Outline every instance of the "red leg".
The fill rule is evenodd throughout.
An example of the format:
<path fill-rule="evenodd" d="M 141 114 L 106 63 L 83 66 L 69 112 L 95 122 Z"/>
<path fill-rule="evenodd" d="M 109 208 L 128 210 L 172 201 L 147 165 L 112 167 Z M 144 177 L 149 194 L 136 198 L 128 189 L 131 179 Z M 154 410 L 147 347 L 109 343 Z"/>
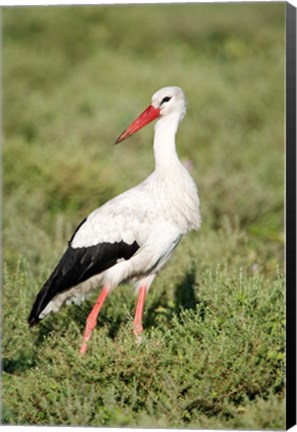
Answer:
<path fill-rule="evenodd" d="M 143 330 L 142 322 L 142 318 L 146 293 L 146 286 L 142 285 L 139 290 L 137 303 L 134 322 L 133 331 L 137 341 L 140 342 L 141 340 L 141 334 Z"/>
<path fill-rule="evenodd" d="M 84 332 L 83 341 L 81 346 L 80 353 L 83 354 L 86 352 L 87 348 L 87 344 L 96 325 L 97 318 L 103 304 L 108 294 L 108 290 L 106 286 L 102 289 L 102 291 L 98 299 L 88 317 L 86 321 L 85 331 Z"/>

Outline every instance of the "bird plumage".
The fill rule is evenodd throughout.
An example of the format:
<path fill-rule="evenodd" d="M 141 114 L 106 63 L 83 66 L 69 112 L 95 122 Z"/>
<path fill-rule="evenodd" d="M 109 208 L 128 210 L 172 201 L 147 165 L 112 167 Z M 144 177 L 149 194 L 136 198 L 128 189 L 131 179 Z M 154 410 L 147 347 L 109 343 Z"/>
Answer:
<path fill-rule="evenodd" d="M 125 280 L 135 279 L 138 287 L 145 285 L 147 290 L 158 272 L 166 263 L 183 236 L 191 229 L 198 229 L 200 225 L 199 199 L 195 184 L 189 173 L 179 160 L 175 148 L 175 136 L 179 122 L 186 113 L 186 101 L 182 90 L 177 87 L 166 87 L 153 94 L 151 106 L 139 117 L 140 121 L 136 121 L 118 139 L 120 142 L 157 116 L 154 141 L 155 170 L 149 177 L 137 186 L 112 199 L 89 215 L 79 226 L 74 233 L 64 255 L 36 298 L 29 319 L 31 325 L 35 324 L 50 312 L 58 310 L 64 301 L 80 298 L 100 284 L 108 288 L 108 292 Z"/>

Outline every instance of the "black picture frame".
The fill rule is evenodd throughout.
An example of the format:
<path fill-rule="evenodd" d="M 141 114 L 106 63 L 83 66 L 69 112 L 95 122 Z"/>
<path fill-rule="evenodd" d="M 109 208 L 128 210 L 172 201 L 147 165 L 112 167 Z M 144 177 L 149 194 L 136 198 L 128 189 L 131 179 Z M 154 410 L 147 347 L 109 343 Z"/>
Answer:
<path fill-rule="evenodd" d="M 296 9 L 292 4 L 288 3 L 286 5 L 286 424 L 287 430 L 296 424 Z"/>

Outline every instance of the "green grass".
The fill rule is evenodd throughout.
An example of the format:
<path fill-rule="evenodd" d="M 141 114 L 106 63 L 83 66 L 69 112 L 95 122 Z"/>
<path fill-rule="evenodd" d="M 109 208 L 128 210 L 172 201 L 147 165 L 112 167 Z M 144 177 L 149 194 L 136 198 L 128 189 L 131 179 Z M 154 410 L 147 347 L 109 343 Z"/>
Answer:
<path fill-rule="evenodd" d="M 114 426 L 180 428 L 284 429 L 285 425 L 284 388 L 284 293 L 283 258 L 284 202 L 284 3 L 258 4 L 211 4 L 37 8 L 14 8 L 3 12 L 4 117 L 3 180 L 4 198 L 3 235 L 4 249 L 2 311 L 3 402 L 2 422 L 6 424 Z M 118 288 L 104 305 L 86 357 L 81 359 L 78 354 L 85 321 L 98 292 L 79 306 L 63 307 L 58 314 L 47 317 L 38 328 L 28 329 L 27 318 L 36 294 L 60 257 L 74 228 L 88 213 L 111 197 L 136 184 L 152 171 L 154 162 L 151 146 L 153 127 L 148 127 L 119 146 L 113 146 L 114 139 L 149 103 L 152 93 L 164 85 L 180 85 L 188 97 L 188 113 L 178 131 L 177 142 L 180 159 L 192 161 L 191 173 L 199 188 L 203 223 L 200 233 L 190 233 L 182 242 L 169 264 L 154 282 L 146 301 L 144 321 L 145 335 L 141 346 L 136 346 L 132 332 L 135 298 L 129 285 Z"/>

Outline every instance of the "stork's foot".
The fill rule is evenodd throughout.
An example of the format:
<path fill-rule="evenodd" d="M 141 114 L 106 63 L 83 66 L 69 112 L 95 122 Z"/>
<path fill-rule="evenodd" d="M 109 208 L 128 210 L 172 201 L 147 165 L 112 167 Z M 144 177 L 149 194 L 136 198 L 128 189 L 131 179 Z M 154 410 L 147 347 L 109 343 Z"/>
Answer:
<path fill-rule="evenodd" d="M 143 327 L 141 323 L 136 323 L 134 322 L 133 332 L 134 334 L 137 345 L 139 345 L 142 341 L 142 339 Z"/>
<path fill-rule="evenodd" d="M 85 354 L 85 353 L 87 349 L 87 344 L 89 340 L 96 325 L 96 320 L 92 320 L 94 321 L 92 323 L 91 320 L 89 320 L 90 315 L 87 320 L 83 338 L 83 341 L 81 346 L 80 353 L 81 355 Z"/>
<path fill-rule="evenodd" d="M 83 340 L 80 351 L 80 355 L 84 355 L 87 349 L 87 344 L 89 340 L 96 325 L 98 315 L 105 300 L 107 296 L 108 292 L 108 288 L 105 286 L 102 291 L 98 299 L 89 315 L 87 319 L 84 333 Z"/>
<path fill-rule="evenodd" d="M 142 323 L 142 318 L 146 293 L 146 286 L 142 285 L 139 290 L 138 298 L 137 303 L 134 322 L 133 331 L 134 334 L 136 339 L 136 343 L 139 344 L 141 343 L 142 339 L 143 328 Z"/>
<path fill-rule="evenodd" d="M 80 354 L 83 356 L 85 353 L 87 349 L 87 344 L 84 340 L 83 342 L 80 349 Z"/>

